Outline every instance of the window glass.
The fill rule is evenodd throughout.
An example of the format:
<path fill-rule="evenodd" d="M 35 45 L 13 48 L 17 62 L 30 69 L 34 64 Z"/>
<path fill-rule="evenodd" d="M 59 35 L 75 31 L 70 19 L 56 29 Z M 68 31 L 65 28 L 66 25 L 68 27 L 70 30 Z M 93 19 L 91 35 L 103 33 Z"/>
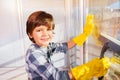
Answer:
<path fill-rule="evenodd" d="M 112 37 L 118 40 L 120 40 L 120 0 L 104 0 L 104 2 L 101 0 L 90 0 L 86 3 L 88 3 L 88 13 L 90 13 L 94 14 L 95 17 L 96 33 L 93 33 L 93 35 L 89 37 L 88 42 L 88 51 L 89 59 L 92 59 L 94 57 L 98 57 L 100 56 L 101 48 L 103 47 L 103 43 L 99 40 L 99 34 L 103 33 Z"/>

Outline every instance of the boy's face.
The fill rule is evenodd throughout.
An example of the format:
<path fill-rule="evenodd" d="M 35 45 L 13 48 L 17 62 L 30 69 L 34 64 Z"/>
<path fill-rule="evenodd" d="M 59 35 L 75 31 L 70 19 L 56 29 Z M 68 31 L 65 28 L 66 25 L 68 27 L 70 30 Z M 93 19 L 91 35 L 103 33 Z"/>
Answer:
<path fill-rule="evenodd" d="M 47 47 L 49 43 L 52 39 L 53 35 L 53 30 L 51 29 L 47 29 L 49 28 L 43 25 L 40 26 L 35 28 L 32 33 L 32 34 L 28 36 L 31 38 L 33 38 L 36 44 L 42 47 Z"/>

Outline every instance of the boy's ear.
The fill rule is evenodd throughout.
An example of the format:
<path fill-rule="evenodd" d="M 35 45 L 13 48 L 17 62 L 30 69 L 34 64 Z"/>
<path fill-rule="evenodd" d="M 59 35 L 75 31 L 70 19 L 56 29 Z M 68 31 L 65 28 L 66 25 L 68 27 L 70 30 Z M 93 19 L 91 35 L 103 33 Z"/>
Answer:
<path fill-rule="evenodd" d="M 28 35 L 30 38 L 33 38 L 31 34 L 29 32 Z"/>

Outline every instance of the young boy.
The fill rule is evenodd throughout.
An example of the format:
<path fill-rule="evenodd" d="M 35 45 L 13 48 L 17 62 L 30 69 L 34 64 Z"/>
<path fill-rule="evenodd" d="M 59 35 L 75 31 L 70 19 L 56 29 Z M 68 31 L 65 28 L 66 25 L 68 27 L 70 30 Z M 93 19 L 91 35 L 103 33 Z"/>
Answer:
<path fill-rule="evenodd" d="M 50 41 L 52 40 L 54 34 L 53 31 L 55 26 L 52 15 L 43 11 L 39 11 L 32 13 L 29 17 L 26 24 L 27 28 L 26 29 L 27 35 L 28 35 L 30 40 L 33 42 L 28 49 L 26 55 L 26 69 L 28 73 L 28 76 L 29 80 L 67 80 L 82 79 L 79 73 L 84 69 L 80 67 L 82 66 L 79 66 L 75 68 L 71 69 L 71 71 L 66 71 L 68 70 L 62 71 L 58 68 L 54 66 L 53 62 L 51 61 L 51 57 L 55 54 L 63 53 L 66 54 L 68 50 L 75 46 L 76 44 L 81 45 L 83 44 L 86 39 L 91 33 L 92 30 L 94 26 L 93 21 L 89 20 L 89 23 L 85 25 L 88 26 L 84 28 L 84 33 L 78 36 L 67 42 L 59 43 L 55 43 Z M 79 71 L 79 72 L 76 71 L 76 68 Z M 89 74 L 89 70 L 87 74 L 85 73 L 87 75 Z M 100 63 L 100 60 L 98 60 L 95 62 L 99 61 Z M 89 65 L 86 66 L 89 68 Z M 77 75 L 78 72 L 79 75 Z M 91 18 L 93 17 L 88 17 Z"/>

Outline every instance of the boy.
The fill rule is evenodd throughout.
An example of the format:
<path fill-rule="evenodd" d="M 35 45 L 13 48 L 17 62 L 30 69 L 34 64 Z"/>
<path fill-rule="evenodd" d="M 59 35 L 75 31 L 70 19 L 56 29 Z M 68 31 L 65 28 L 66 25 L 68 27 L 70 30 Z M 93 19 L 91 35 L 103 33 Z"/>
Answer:
<path fill-rule="evenodd" d="M 75 73 L 77 72 L 79 75 L 81 69 L 82 70 L 84 69 L 79 66 L 75 68 L 71 69 L 71 71 L 66 71 L 68 70 L 62 71 L 58 68 L 54 66 L 53 62 L 51 61 L 51 57 L 55 54 L 62 53 L 66 54 L 68 50 L 75 46 L 76 44 L 81 45 L 83 44 L 86 39 L 91 33 L 91 32 L 94 27 L 93 21 L 91 20 L 88 21 L 91 22 L 85 25 L 88 27 L 85 27 L 84 32 L 85 33 L 81 34 L 78 36 L 67 42 L 61 43 L 55 43 L 51 42 L 52 38 L 54 33 L 53 32 L 55 26 L 52 15 L 43 11 L 39 11 L 32 13 L 29 17 L 26 24 L 27 28 L 26 29 L 27 34 L 29 37 L 29 39 L 34 43 L 32 44 L 31 44 L 27 51 L 26 58 L 26 69 L 28 73 L 29 80 L 66 80 L 83 79 Z M 79 72 L 76 71 L 76 68 L 79 71 Z M 89 65 L 87 65 L 88 67 L 89 69 Z M 89 73 L 85 74 L 88 75 Z M 96 60 L 99 61 L 101 60 Z M 90 18 L 92 18 L 91 16 Z"/>

